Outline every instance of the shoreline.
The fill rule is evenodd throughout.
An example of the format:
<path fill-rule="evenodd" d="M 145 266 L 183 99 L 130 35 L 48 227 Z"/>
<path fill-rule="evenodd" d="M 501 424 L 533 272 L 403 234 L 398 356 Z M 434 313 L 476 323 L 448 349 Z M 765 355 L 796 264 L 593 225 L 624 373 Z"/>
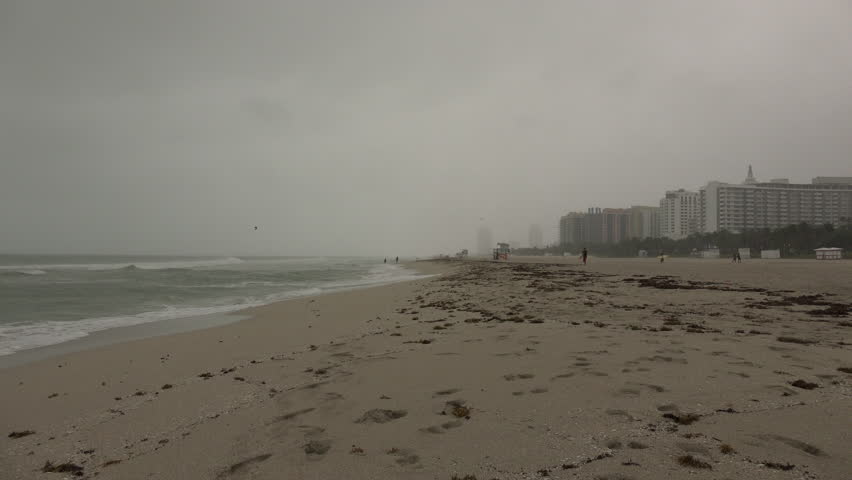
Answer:
<path fill-rule="evenodd" d="M 421 266 L 419 270 L 414 261 L 398 264 L 422 276 L 418 278 L 406 278 L 373 284 L 358 285 L 349 287 L 337 287 L 318 293 L 299 295 L 265 304 L 249 306 L 232 311 L 157 320 L 129 325 L 121 325 L 87 333 L 83 336 L 50 344 L 20 350 L 0 356 L 0 369 L 16 366 L 63 355 L 126 342 L 187 332 L 225 325 L 250 318 L 250 311 L 255 308 L 299 299 L 331 294 L 339 292 L 379 287 L 391 284 L 418 280 L 432 275 L 422 272 L 431 270 Z"/>
<path fill-rule="evenodd" d="M 808 262 L 730 265 L 725 263 L 596 260 L 586 267 L 518 258 L 511 262 L 423 262 L 423 267 L 446 272 L 438 277 L 290 300 L 250 309 L 249 318 L 227 325 L 112 345 L 0 370 L 0 384 L 6 403 L 0 425 L 1 470 L 12 478 L 56 479 L 57 474 L 40 472 L 46 462 L 76 466 L 86 479 L 196 479 L 337 478 L 344 471 L 347 478 L 448 479 L 472 474 L 481 479 L 552 478 L 652 479 L 673 478 L 766 480 L 806 475 L 813 480 L 841 479 L 852 467 L 844 448 L 852 439 L 852 314 L 852 269 L 822 268 Z"/>

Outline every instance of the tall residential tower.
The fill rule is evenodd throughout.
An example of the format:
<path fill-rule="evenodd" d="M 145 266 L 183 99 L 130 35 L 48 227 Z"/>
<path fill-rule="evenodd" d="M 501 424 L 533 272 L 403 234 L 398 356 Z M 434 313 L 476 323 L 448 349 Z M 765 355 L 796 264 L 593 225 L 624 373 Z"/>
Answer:
<path fill-rule="evenodd" d="M 815 177 L 811 184 L 792 184 L 786 179 L 774 179 L 769 182 L 757 182 L 750 167 L 745 181 L 740 185 L 711 181 L 700 190 L 701 215 L 701 230 L 708 233 L 723 230 L 740 233 L 745 230 L 769 228 L 774 229 L 797 223 L 823 224 L 840 224 L 852 218 L 852 177 Z"/>
<path fill-rule="evenodd" d="M 667 191 L 665 196 L 660 202 L 660 236 L 677 240 L 685 238 L 690 235 L 699 231 L 701 214 L 699 193 L 680 189 L 673 191 Z"/>

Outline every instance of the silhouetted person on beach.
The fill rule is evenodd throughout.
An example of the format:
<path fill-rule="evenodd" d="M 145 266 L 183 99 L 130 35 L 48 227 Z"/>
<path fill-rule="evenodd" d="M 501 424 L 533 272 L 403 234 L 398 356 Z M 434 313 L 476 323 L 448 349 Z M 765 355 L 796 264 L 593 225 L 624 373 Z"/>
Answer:
<path fill-rule="evenodd" d="M 384 261 L 385 265 L 387 262 L 387 258 L 385 258 Z"/>
<path fill-rule="evenodd" d="M 395 259 L 395 263 L 398 263 L 399 262 L 399 258 L 398 255 Z"/>
<path fill-rule="evenodd" d="M 586 248 L 584 247 L 581 254 L 582 260 L 584 265 L 588 264 L 587 263 L 588 252 Z"/>
<path fill-rule="evenodd" d="M 660 263 L 663 263 L 665 259 L 665 256 L 663 251 L 661 250 L 659 255 Z"/>

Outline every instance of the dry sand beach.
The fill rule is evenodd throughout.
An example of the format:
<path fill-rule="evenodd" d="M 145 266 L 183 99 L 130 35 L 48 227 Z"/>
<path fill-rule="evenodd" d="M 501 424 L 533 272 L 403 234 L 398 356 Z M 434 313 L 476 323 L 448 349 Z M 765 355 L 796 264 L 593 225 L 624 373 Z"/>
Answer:
<path fill-rule="evenodd" d="M 416 268 L 441 275 L 422 280 L 287 301 L 246 311 L 250 318 L 224 326 L 106 346 L 0 370 L 1 479 L 97 478 L 102 479 L 507 479 L 528 478 L 603 479 L 852 479 L 852 262 L 750 261 L 735 266 L 723 260 L 594 259 L 584 268 L 573 259 L 535 258 L 506 263 L 441 261 L 417 263 Z"/>

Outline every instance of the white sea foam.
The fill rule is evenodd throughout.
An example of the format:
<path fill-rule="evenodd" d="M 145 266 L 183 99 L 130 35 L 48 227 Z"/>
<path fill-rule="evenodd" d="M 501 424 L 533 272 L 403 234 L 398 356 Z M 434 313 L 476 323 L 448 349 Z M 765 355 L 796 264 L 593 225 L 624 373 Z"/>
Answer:
<path fill-rule="evenodd" d="M 26 265 L 0 265 L 0 270 L 12 271 L 16 271 L 24 273 L 33 272 L 40 272 L 45 273 L 44 270 L 88 270 L 93 271 L 116 270 L 131 267 L 146 270 L 154 270 L 184 268 L 195 268 L 217 266 L 232 265 L 244 263 L 242 259 L 234 257 L 228 257 L 226 258 L 219 258 L 195 260 L 180 260 L 157 262 L 100 263 L 92 264 L 48 264 Z"/>
<path fill-rule="evenodd" d="M 372 267 L 368 272 L 360 278 L 327 283 L 323 285 L 324 289 L 331 290 L 336 290 L 369 286 L 376 286 L 384 284 L 413 280 L 429 277 L 431 275 L 423 275 L 397 264 L 380 264 Z"/>
<path fill-rule="evenodd" d="M 226 313 L 294 298 L 330 292 L 398 282 L 427 277 L 395 264 L 380 264 L 372 267 L 362 276 L 348 280 L 297 285 L 284 283 L 280 285 L 285 291 L 259 297 L 245 298 L 228 305 L 168 307 L 159 310 L 133 315 L 92 318 L 70 321 L 47 321 L 35 323 L 22 323 L 0 324 L 0 355 L 7 355 L 17 351 L 60 343 L 84 337 L 92 333 L 113 328 L 136 325 L 158 321 L 220 313 Z M 147 268 L 182 268 L 174 265 L 178 263 L 200 266 L 200 262 L 164 262 L 146 264 Z M 279 286 L 272 282 L 256 281 L 246 281 L 233 284 L 219 285 L 239 287 L 256 285 L 267 286 Z M 94 267 L 101 268 L 107 264 L 94 264 L 84 266 L 90 269 Z M 113 268 L 122 268 L 129 265 L 109 264 Z M 136 264 L 138 268 L 146 268 L 141 264 Z M 81 268 L 78 264 L 73 268 Z"/>
<path fill-rule="evenodd" d="M 254 264 L 314 264 L 328 262 L 328 257 L 277 257 L 275 258 L 249 258 L 248 261 Z"/>
<path fill-rule="evenodd" d="M 222 313 L 227 313 L 288 299 L 318 294 L 323 292 L 318 288 L 306 288 L 254 299 L 247 299 L 242 302 L 233 304 L 203 307 L 167 307 L 161 310 L 142 313 L 135 315 L 93 318 L 71 321 L 51 321 L 32 324 L 10 324 L 0 325 L 0 355 L 6 355 L 23 350 L 60 343 L 84 337 L 92 333 L 113 328 L 130 326 L 159 321 Z"/>
<path fill-rule="evenodd" d="M 14 270 L 15 274 L 16 273 L 27 275 L 43 275 L 47 273 L 43 270 L 35 269 L 22 269 L 20 270 Z"/>

